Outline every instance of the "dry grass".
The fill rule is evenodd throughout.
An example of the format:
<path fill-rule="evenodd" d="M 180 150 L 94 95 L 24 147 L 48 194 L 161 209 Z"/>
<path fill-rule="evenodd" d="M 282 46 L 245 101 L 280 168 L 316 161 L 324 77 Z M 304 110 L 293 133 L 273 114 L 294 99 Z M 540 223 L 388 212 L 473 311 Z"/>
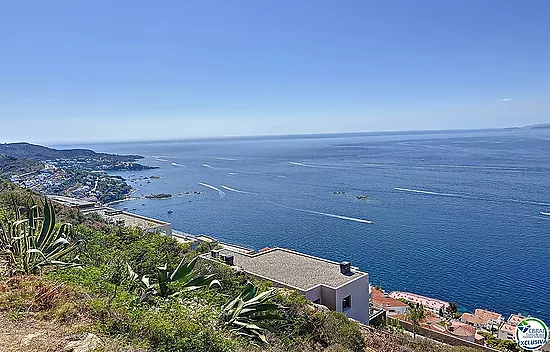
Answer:
<path fill-rule="evenodd" d="M 37 276 L 17 276 L 0 280 L 0 352 L 45 352 L 62 351 L 69 342 L 83 339 L 87 331 L 91 331 L 94 320 L 86 308 L 84 302 L 86 297 L 63 284 L 56 283 Z M 128 347 L 120 341 L 111 340 L 104 340 L 104 345 L 95 352 L 137 352 L 141 350 Z"/>

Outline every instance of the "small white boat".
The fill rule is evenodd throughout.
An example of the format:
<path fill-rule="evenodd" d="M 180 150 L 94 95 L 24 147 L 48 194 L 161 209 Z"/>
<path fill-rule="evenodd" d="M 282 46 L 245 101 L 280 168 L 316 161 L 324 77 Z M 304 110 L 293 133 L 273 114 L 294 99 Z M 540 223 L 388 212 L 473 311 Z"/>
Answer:
<path fill-rule="evenodd" d="M 541 210 L 540 214 L 543 215 L 550 216 L 550 212 L 542 212 Z"/>

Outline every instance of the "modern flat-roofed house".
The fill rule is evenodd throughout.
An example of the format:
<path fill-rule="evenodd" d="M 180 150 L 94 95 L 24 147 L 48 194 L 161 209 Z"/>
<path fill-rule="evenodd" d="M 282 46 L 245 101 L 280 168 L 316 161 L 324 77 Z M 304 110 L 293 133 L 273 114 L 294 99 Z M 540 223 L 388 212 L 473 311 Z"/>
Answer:
<path fill-rule="evenodd" d="M 102 217 L 108 222 L 118 226 L 138 227 L 147 232 L 160 232 L 168 235 L 172 235 L 172 228 L 170 223 L 119 210 L 105 207 L 97 208 L 82 210 L 84 214 L 96 213 Z"/>
<path fill-rule="evenodd" d="M 85 210 L 92 209 L 95 207 L 95 203 L 93 202 L 88 201 L 69 197 L 56 195 L 47 195 L 47 198 L 57 203 L 67 207 L 80 209 L 80 210 L 84 211 Z"/>
<path fill-rule="evenodd" d="M 338 311 L 365 324 L 369 323 L 369 279 L 368 274 L 360 271 L 348 262 L 339 263 L 315 257 L 287 249 L 279 248 L 266 249 L 256 253 L 246 253 L 242 251 L 232 250 L 228 247 L 201 255 L 202 258 L 217 262 L 221 259 L 225 264 L 238 267 L 247 273 L 258 278 L 270 281 L 276 286 L 293 289 L 303 294 L 309 300 L 327 307 L 332 310 Z"/>

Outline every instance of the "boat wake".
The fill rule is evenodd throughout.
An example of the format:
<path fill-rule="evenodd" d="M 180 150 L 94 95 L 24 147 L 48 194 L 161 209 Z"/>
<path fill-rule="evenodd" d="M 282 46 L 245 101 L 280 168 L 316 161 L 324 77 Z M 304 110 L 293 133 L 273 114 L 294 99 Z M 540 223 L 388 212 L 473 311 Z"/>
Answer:
<path fill-rule="evenodd" d="M 220 170 L 220 169 L 207 164 L 204 164 L 203 162 L 202 166 L 207 168 L 216 170 Z"/>
<path fill-rule="evenodd" d="M 504 203 L 509 202 L 514 203 L 545 206 L 550 206 L 550 203 L 539 202 L 535 201 L 528 200 L 512 199 L 500 199 L 486 198 L 467 195 L 462 194 L 458 194 L 442 193 L 424 190 L 420 190 L 403 188 L 396 187 L 394 190 L 405 192 L 410 192 L 420 194 L 440 196 L 451 197 L 463 198 L 477 200 L 492 202 L 500 203 Z"/>
<path fill-rule="evenodd" d="M 160 158 L 156 157 L 158 158 L 155 158 L 157 161 L 168 162 L 168 160 Z"/>
<path fill-rule="evenodd" d="M 226 196 L 226 193 L 221 190 L 220 189 L 216 187 L 205 183 L 199 182 L 199 185 L 201 185 L 207 188 L 217 191 L 221 199 L 222 198 Z"/>
<path fill-rule="evenodd" d="M 220 187 L 226 190 L 238 193 L 247 194 L 253 194 L 255 193 L 240 190 L 234 189 L 224 185 L 223 185 Z"/>
<path fill-rule="evenodd" d="M 362 223 L 371 224 L 373 224 L 373 222 L 368 220 L 356 218 L 340 215 L 321 212 L 310 210 L 305 209 L 295 208 L 278 203 L 271 201 L 266 201 L 268 202 L 281 207 L 301 212 L 307 213 L 324 216 L 335 218 Z"/>
<path fill-rule="evenodd" d="M 403 188 L 396 187 L 395 190 L 399 191 L 417 193 L 422 194 L 433 195 L 451 197 L 464 197 L 464 196 L 457 194 L 442 193 L 430 191 L 422 190 L 411 189 Z"/>
<path fill-rule="evenodd" d="M 289 162 L 287 163 L 291 165 L 298 166 L 312 168 L 328 169 L 332 169 L 349 170 L 349 169 L 342 167 L 334 166 L 316 165 L 309 164 L 297 162 Z"/>
<path fill-rule="evenodd" d="M 179 164 L 173 162 L 171 163 L 173 166 L 182 167 L 187 167 L 185 165 Z"/>
<path fill-rule="evenodd" d="M 460 165 L 438 164 L 432 164 L 431 167 L 452 168 L 476 169 L 485 170 L 490 170 L 511 171 L 522 171 L 527 169 L 525 168 L 510 167 L 496 166 L 488 166 L 466 165 Z"/>
<path fill-rule="evenodd" d="M 300 166 L 313 168 L 317 168 L 320 166 L 311 165 L 302 163 L 294 162 L 289 162 L 289 164 L 297 166 Z"/>
<path fill-rule="evenodd" d="M 218 160 L 233 161 L 237 161 L 240 159 L 228 157 L 217 157 L 214 159 Z"/>

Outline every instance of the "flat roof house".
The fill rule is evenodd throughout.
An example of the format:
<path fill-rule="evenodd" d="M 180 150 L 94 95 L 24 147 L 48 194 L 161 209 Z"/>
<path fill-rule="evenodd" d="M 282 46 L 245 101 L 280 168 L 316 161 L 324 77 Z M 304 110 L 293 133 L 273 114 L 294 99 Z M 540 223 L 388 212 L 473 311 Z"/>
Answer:
<path fill-rule="evenodd" d="M 83 210 L 90 209 L 95 207 L 95 203 L 88 201 L 69 197 L 56 195 L 47 195 L 48 198 L 53 201 L 64 206 L 72 208 L 77 208 Z"/>
<path fill-rule="evenodd" d="M 154 219 L 131 213 L 106 207 L 96 208 L 81 211 L 85 214 L 96 213 L 102 217 L 107 221 L 115 225 L 134 227 L 139 227 L 147 232 L 160 232 L 168 235 L 172 235 L 172 229 L 170 223 Z"/>
<path fill-rule="evenodd" d="M 217 262 L 222 258 L 225 264 L 238 267 L 248 274 L 271 282 L 277 286 L 293 289 L 305 295 L 308 300 L 325 306 L 332 310 L 338 311 L 365 324 L 369 323 L 369 279 L 368 274 L 360 271 L 348 262 L 339 263 L 315 257 L 287 249 L 279 248 L 266 249 L 256 253 L 246 253 L 241 250 L 235 250 L 224 246 L 219 250 L 215 250 L 201 256 L 202 258 Z"/>

